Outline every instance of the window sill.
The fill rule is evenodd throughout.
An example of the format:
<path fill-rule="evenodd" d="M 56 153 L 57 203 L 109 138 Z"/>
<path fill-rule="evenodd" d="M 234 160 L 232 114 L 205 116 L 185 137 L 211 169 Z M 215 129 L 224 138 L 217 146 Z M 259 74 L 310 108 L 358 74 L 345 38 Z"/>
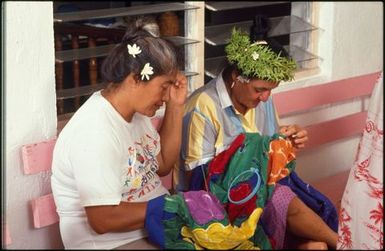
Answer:
<path fill-rule="evenodd" d="M 282 92 L 301 88 L 326 82 L 330 80 L 329 76 L 321 72 L 321 68 L 317 67 L 316 68 L 308 69 L 301 70 L 296 72 L 295 76 L 293 81 L 287 82 L 283 82 L 276 88 L 272 91 L 273 94 Z"/>

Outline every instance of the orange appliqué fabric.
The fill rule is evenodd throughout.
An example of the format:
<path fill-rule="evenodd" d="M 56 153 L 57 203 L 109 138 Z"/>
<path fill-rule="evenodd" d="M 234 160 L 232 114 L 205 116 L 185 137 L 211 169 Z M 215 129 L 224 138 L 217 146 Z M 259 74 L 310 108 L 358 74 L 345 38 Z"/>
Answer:
<path fill-rule="evenodd" d="M 269 152 L 268 171 L 269 176 L 268 181 L 268 186 L 277 183 L 281 179 L 289 175 L 289 171 L 286 166 L 289 162 L 293 161 L 296 157 L 295 153 L 295 149 L 290 141 L 283 138 L 279 138 L 270 142 Z"/>

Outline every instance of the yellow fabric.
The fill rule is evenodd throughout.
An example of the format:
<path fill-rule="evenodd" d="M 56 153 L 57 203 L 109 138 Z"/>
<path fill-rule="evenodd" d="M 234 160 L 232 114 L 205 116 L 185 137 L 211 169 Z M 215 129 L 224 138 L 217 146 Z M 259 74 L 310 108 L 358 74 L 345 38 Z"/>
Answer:
<path fill-rule="evenodd" d="M 225 226 L 218 222 L 213 223 L 208 226 L 207 229 L 197 228 L 191 231 L 190 229 L 185 226 L 182 228 L 181 233 L 183 237 L 192 239 L 193 243 L 197 243 L 200 247 L 217 250 L 220 249 L 232 249 L 243 243 L 244 246 L 250 247 L 248 243 L 248 239 L 252 237 L 255 231 L 258 222 L 263 210 L 262 208 L 256 208 L 246 221 L 243 222 L 240 227 L 229 225 Z"/>
<path fill-rule="evenodd" d="M 223 130 L 220 122 L 217 116 L 215 105 L 210 96 L 205 93 L 200 94 L 202 95 L 197 95 L 191 101 L 187 103 L 185 111 L 190 112 L 194 111 L 191 117 L 191 122 L 188 127 L 188 138 L 189 146 L 187 154 L 188 157 L 185 162 L 187 164 L 194 161 L 202 159 L 204 157 L 202 151 L 202 146 L 205 135 L 204 129 L 208 119 L 214 127 L 213 129 L 218 132 L 217 138 L 215 143 L 215 147 L 218 148 L 223 147 Z"/>
<path fill-rule="evenodd" d="M 245 131 L 245 132 L 254 133 L 258 132 L 258 130 L 255 123 L 255 109 L 249 109 L 251 110 L 247 111 L 245 115 L 243 115 L 237 112 L 238 116 L 239 116 L 243 127 Z"/>
<path fill-rule="evenodd" d="M 201 114 L 199 114 L 195 113 L 192 117 L 192 122 L 189 127 L 194 126 L 195 130 L 188 130 L 191 132 L 188 136 L 188 139 L 190 143 L 190 147 L 188 150 L 188 157 L 186 160 L 187 163 L 193 160 L 201 159 L 202 155 L 202 148 L 201 148 L 203 140 L 204 132 L 203 132 L 205 121 Z"/>

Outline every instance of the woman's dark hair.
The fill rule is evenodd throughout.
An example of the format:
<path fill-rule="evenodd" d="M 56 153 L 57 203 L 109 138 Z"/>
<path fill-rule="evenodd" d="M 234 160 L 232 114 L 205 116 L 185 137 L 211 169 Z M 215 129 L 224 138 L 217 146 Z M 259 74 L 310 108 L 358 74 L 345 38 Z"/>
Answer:
<path fill-rule="evenodd" d="M 268 37 L 268 33 L 271 27 L 270 24 L 269 19 L 264 15 L 256 15 L 253 20 L 253 24 L 250 28 L 250 35 L 249 35 L 251 43 L 253 43 L 259 41 L 266 41 L 267 43 L 266 47 L 267 46 L 273 51 L 281 56 L 289 58 L 289 55 L 282 45 L 280 44 L 273 38 Z"/>
<path fill-rule="evenodd" d="M 153 69 L 153 74 L 149 76 L 150 80 L 154 77 L 175 72 L 180 68 L 178 48 L 169 41 L 159 37 L 159 29 L 156 23 L 152 19 L 141 17 L 139 17 L 128 25 L 127 31 L 122 39 L 122 42 L 115 47 L 104 60 L 101 69 L 101 73 L 103 81 L 109 83 L 121 83 L 132 72 L 137 79 L 146 81 L 148 79 L 142 79 L 140 74 L 145 64 L 148 62 Z M 140 49 L 142 51 L 134 56 L 129 54 L 127 45 L 133 46 L 135 43 Z"/>

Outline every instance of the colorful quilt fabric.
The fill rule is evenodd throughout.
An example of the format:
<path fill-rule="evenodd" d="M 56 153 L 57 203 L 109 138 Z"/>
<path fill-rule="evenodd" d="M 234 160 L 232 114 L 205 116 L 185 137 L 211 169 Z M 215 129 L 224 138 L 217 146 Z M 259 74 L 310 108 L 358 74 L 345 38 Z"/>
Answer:
<path fill-rule="evenodd" d="M 290 141 L 286 140 L 282 135 L 276 134 L 271 137 L 261 135 L 257 133 L 246 133 L 238 136 L 227 150 L 223 151 L 209 163 L 205 179 L 208 191 L 203 190 L 183 192 L 173 195 L 167 195 L 150 201 L 148 205 L 145 226 L 149 234 L 149 239 L 167 249 L 272 249 L 272 244 L 261 226 L 260 217 L 267 201 L 271 196 L 274 190 L 276 182 L 285 177 L 295 168 L 295 150 Z"/>

